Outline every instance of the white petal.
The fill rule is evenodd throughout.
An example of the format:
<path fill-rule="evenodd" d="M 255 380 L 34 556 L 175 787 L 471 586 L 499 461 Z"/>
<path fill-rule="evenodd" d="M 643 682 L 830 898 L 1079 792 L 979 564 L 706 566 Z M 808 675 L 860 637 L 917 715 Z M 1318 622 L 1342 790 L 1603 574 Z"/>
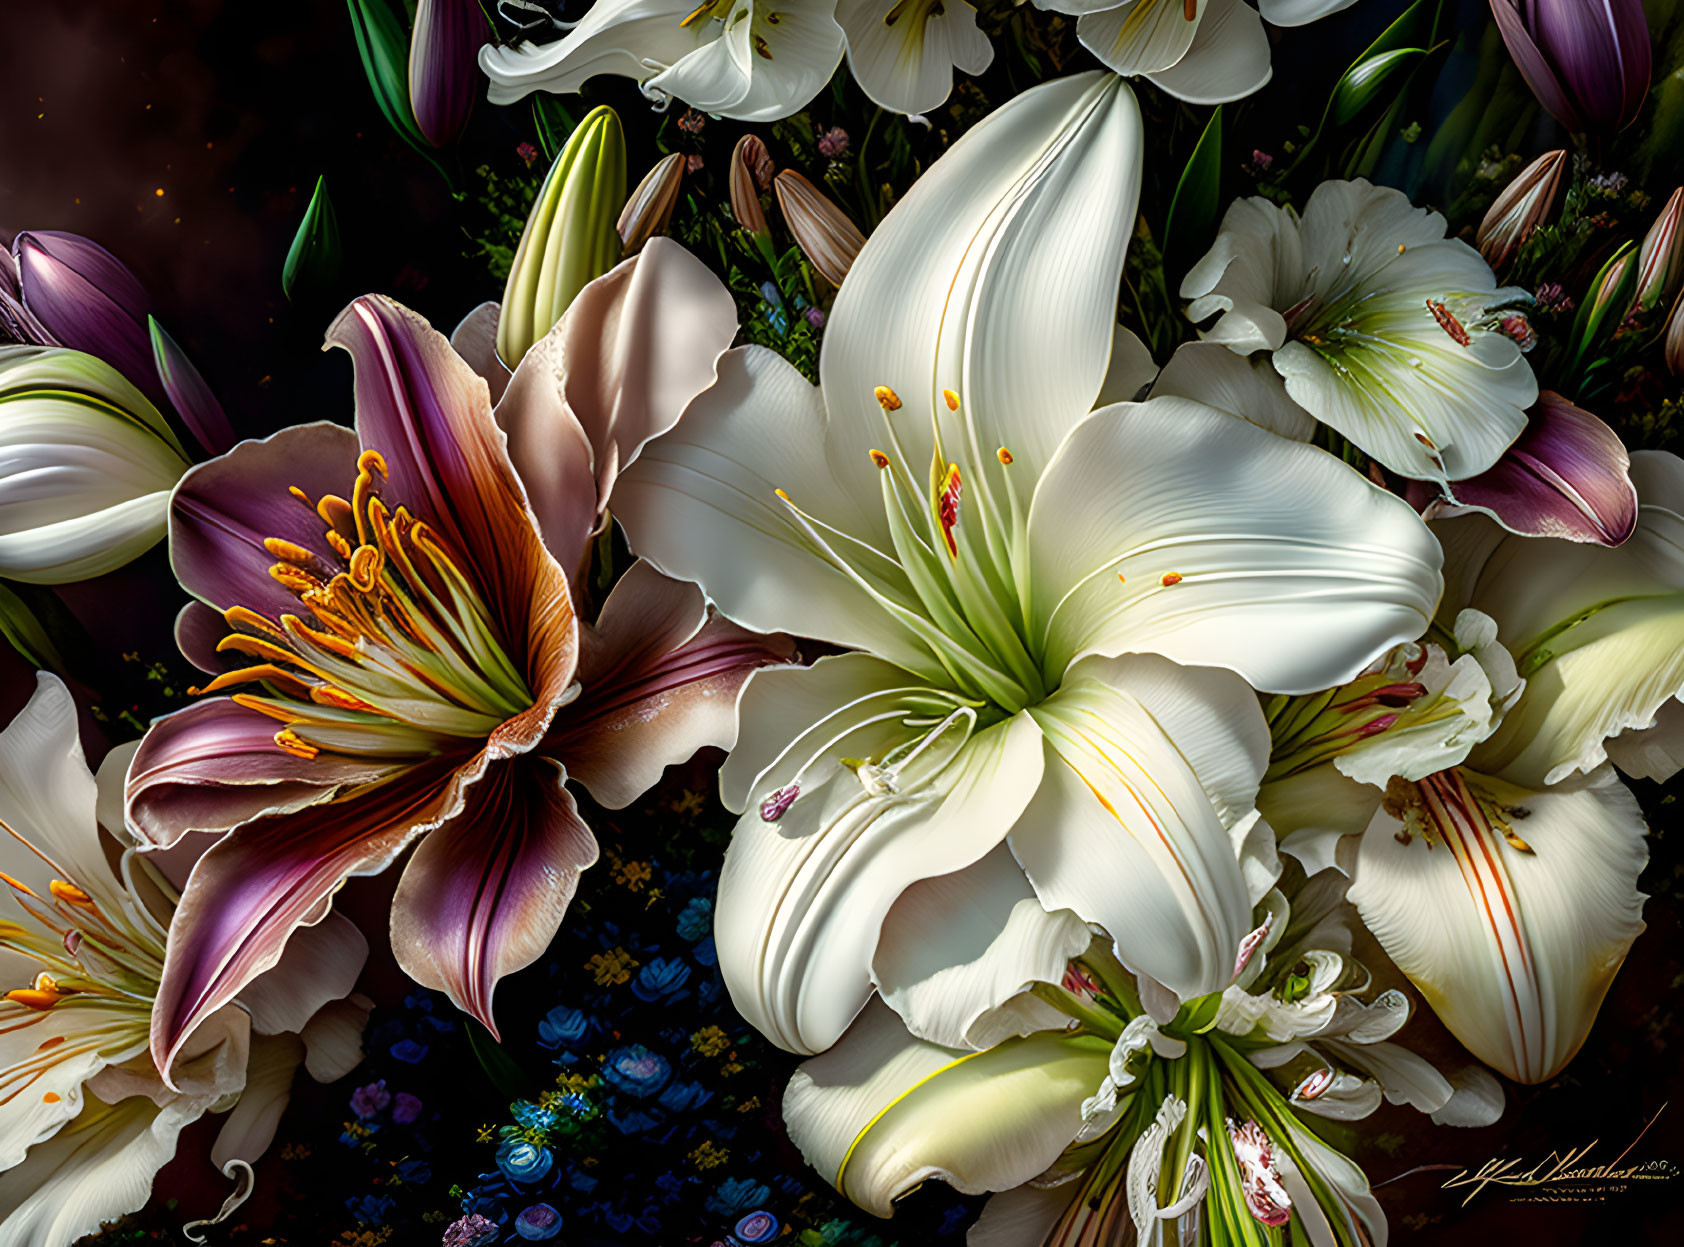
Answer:
<path fill-rule="evenodd" d="M 1107 67 L 1121 75 L 1145 74 L 1169 68 L 1184 58 L 1192 44 L 1209 0 L 1196 4 L 1192 20 L 1187 20 L 1183 0 L 1126 0 L 1118 6 L 1084 13 L 1076 24 L 1080 41 Z"/>
<path fill-rule="evenodd" d="M 253 1036 L 245 1084 L 234 1107 L 225 1118 L 211 1153 L 211 1163 L 223 1170 L 231 1159 L 253 1163 L 268 1149 L 290 1097 L 293 1078 L 304 1055 L 304 1045 L 295 1034 Z"/>
<path fill-rule="evenodd" d="M 37 1012 L 9 1002 L 0 1006 L 0 1077 L 7 1100 L 0 1104 L 0 1171 L 18 1164 L 32 1145 L 50 1137 L 83 1109 L 83 1084 L 112 1060 L 129 1060 L 146 1051 L 147 1031 L 144 1017 L 136 1026 L 133 1011 L 118 1008 L 88 1007 Z M 7 973 L 7 985 L 27 985 L 41 965 L 8 950 L 0 964 Z M 43 1065 L 42 1054 L 44 1044 L 70 1054 Z M 127 1047 L 112 1042 L 126 1024 L 133 1033 Z M 109 1032 L 90 1044 L 90 1034 Z M 108 1055 L 100 1054 L 102 1039 Z"/>
<path fill-rule="evenodd" d="M 1185 668 L 1151 656 L 1089 660 L 1075 666 L 1057 693 L 1029 711 L 1046 735 L 1046 778 L 1009 841 L 1046 907 L 1069 909 L 1107 929 L 1121 960 L 1185 998 L 1220 989 L 1232 978 L 1240 939 L 1251 927 L 1251 902 L 1228 829 L 1249 818 L 1268 753 L 1267 734 L 1255 698 L 1239 679 L 1217 670 Z"/>
<path fill-rule="evenodd" d="M 1447 811 L 1430 824 L 1436 843 L 1419 834 L 1401 844 L 1398 821 L 1382 811 L 1363 837 L 1350 896 L 1371 931 L 1448 1027 L 1476 1056 L 1517 1081 L 1532 1083 L 1554 1076 L 1578 1050 L 1631 943 L 1643 926 L 1636 880 L 1647 858 L 1643 822 L 1635 800 L 1608 768 L 1575 785 L 1528 793 L 1463 769 L 1439 791 Z M 1492 823 L 1491 799 L 1508 808 L 1507 821 L 1531 852 L 1509 845 Z M 1470 800 L 1466 784 L 1489 795 L 1490 801 Z"/>
<path fill-rule="evenodd" d="M 1094 404 L 1096 408 L 1136 400 L 1158 376 L 1160 371 L 1145 343 L 1130 330 L 1119 324 L 1114 331 L 1112 352 L 1105 380 Z"/>
<path fill-rule="evenodd" d="M 1661 783 L 1671 778 L 1684 764 L 1684 703 L 1673 697 L 1656 710 L 1654 723 L 1650 727 L 1630 729 L 1606 740 L 1603 744 L 1608 757 L 1625 775 Z"/>
<path fill-rule="evenodd" d="M 997 472 L 996 447 L 1009 447 L 1019 479 L 1034 480 L 1068 429 L 1090 410 L 1106 376 L 1113 341 L 1120 276 L 1138 199 L 1142 144 L 1140 113 L 1131 91 L 1115 77 L 1087 72 L 1023 91 L 970 130 L 925 173 L 873 233 L 848 274 L 827 325 L 820 375 L 833 426 L 850 429 L 849 462 L 868 468 L 867 451 L 895 436 L 915 476 L 930 461 L 930 412 L 941 418 L 945 447 L 967 470 L 967 487 L 985 471 Z M 906 404 L 888 429 L 873 394 L 875 386 L 888 385 Z M 962 402 L 956 414 L 943 401 L 942 390 L 955 390 Z"/>
<path fill-rule="evenodd" d="M 1454 1089 L 1451 1099 L 1445 1106 L 1431 1115 L 1435 1124 L 1467 1128 L 1476 1128 L 1492 1124 L 1500 1118 L 1505 1105 L 1505 1094 L 1501 1083 L 1482 1066 L 1470 1064 L 1451 1072 L 1449 1080 Z"/>
<path fill-rule="evenodd" d="M 987 69 L 993 58 L 993 46 L 977 26 L 976 10 L 963 0 L 940 3 L 924 0 L 838 0 L 836 18 L 846 37 L 850 70 L 863 91 L 876 104 L 900 114 L 922 114 L 938 108 L 948 96 L 955 67 L 974 75 Z"/>
<path fill-rule="evenodd" d="M 1294 1127 L 1290 1129 L 1290 1142 L 1337 1198 L 1334 1208 L 1319 1204 L 1291 1155 L 1283 1151 L 1277 1153 L 1282 1185 L 1291 1197 L 1293 1208 L 1303 1218 L 1312 1247 L 1335 1247 L 1335 1243 L 1360 1243 L 1386 1247 L 1388 1238 L 1385 1216 L 1360 1167 L 1307 1130 Z M 1341 1232 L 1337 1240 L 1328 1221 L 1338 1224 Z"/>
<path fill-rule="evenodd" d="M 487 384 L 493 406 L 500 400 L 512 374 L 496 353 L 496 338 L 501 305 L 494 301 L 488 301 L 481 304 L 461 320 L 450 335 L 451 346 Z"/>
<path fill-rule="evenodd" d="M 1453 1097 L 1454 1089 L 1449 1081 L 1428 1061 L 1399 1044 L 1388 1043 L 1358 1044 L 1334 1040 L 1323 1041 L 1327 1050 L 1349 1065 L 1367 1072 L 1378 1080 L 1389 1103 L 1409 1105 L 1424 1113 L 1432 1114 L 1445 1107 Z"/>
<path fill-rule="evenodd" d="M 1170 95 L 1193 104 L 1217 104 L 1237 100 L 1253 94 L 1269 81 L 1272 72 L 1269 40 L 1257 11 L 1240 0 L 1207 0 L 1195 37 L 1183 58 L 1169 68 L 1146 75 L 1151 82 Z"/>
<path fill-rule="evenodd" d="M 884 1000 L 899 1013 L 913 1035 L 952 1048 L 981 1048 L 1030 1030 L 1059 1028 L 1066 1019 L 1024 992 L 1033 982 L 1061 983 L 1069 960 L 1087 949 L 1093 937 L 1087 926 L 1066 909 L 1050 914 L 1041 906 L 1021 868 L 1003 843 L 967 869 L 914 883 L 901 894 L 885 920 L 873 964 L 873 977 Z M 1000 1017 L 995 1012 L 1008 1003 L 1012 1006 Z"/>
<path fill-rule="evenodd" d="M 373 1002 L 366 996 L 356 994 L 325 1005 L 304 1028 L 300 1036 L 306 1046 L 305 1066 L 312 1078 L 321 1083 L 333 1082 L 347 1074 L 363 1060 L 362 1036 Z"/>
<path fill-rule="evenodd" d="M 1074 1196 L 1076 1190 L 1068 1186 L 1045 1188 L 1027 1184 L 993 1195 L 986 1203 L 980 1216 L 967 1232 L 966 1247 L 1026 1247 L 1043 1244 Z"/>
<path fill-rule="evenodd" d="M 1267 433 L 1254 425 L 1184 399 L 1166 398 L 1098 411 L 1071 434 L 1037 488 L 1028 519 L 1034 626 L 1046 639 L 1043 665 L 1051 671 L 1084 652 L 1156 651 L 1181 662 L 1229 667 L 1261 690 L 1300 693 L 1325 689 L 1351 677 L 1391 646 L 1421 634 L 1440 594 L 1439 550 L 1413 510 L 1326 453 Z"/>
<path fill-rule="evenodd" d="M 546 44 L 521 43 L 482 47 L 479 64 L 490 80 L 488 98 L 492 104 L 512 104 L 536 89 L 562 94 L 578 91 L 589 78 L 606 72 L 642 81 L 718 37 L 718 25 L 707 19 L 684 25 L 684 20 L 697 6 L 690 0 L 598 0 L 564 39 Z"/>
<path fill-rule="evenodd" d="M 962 720 L 943 731 L 903 726 L 919 695 L 884 693 L 862 684 L 839 706 L 833 702 L 785 756 L 759 774 L 739 822 L 721 874 L 715 933 L 722 972 L 738 1011 L 775 1043 L 792 1051 L 820 1051 L 835 1041 L 871 994 L 870 968 L 884 920 L 896 899 L 911 883 L 967 867 L 999 843 L 1031 796 L 1042 772 L 1038 730 L 1021 714 L 972 736 Z M 893 747 L 911 745 L 926 740 L 889 790 L 872 792 L 841 759 L 881 758 Z M 751 707 L 787 688 L 805 699 L 795 672 L 758 675 L 744 695 L 744 723 L 754 723 Z M 856 654 L 828 660 L 820 684 L 852 672 L 880 680 L 885 665 Z M 793 786 L 800 795 L 769 820 L 760 807 Z"/>
<path fill-rule="evenodd" d="M 1185 344 L 1177 350 L 1154 383 L 1150 397 L 1169 396 L 1187 398 L 1247 420 L 1267 430 L 1296 441 L 1309 441 L 1316 427 L 1316 420 L 1290 399 L 1281 380 L 1265 359 L 1249 359 L 1218 343 L 1207 340 Z"/>
<path fill-rule="evenodd" d="M 1301 26 L 1350 7 L 1357 0 L 1258 0 L 1258 6 L 1263 18 L 1273 25 L 1283 27 Z"/>
<path fill-rule="evenodd" d="M 858 1205 L 879 1216 L 890 1216 L 893 1198 L 925 1180 L 938 1177 L 965 1193 L 1007 1190 L 1043 1172 L 1071 1142 L 1081 1124 L 1079 1104 L 1104 1077 L 1110 1044 L 1098 1037 L 1046 1032 L 1009 1040 L 985 1052 L 959 1052 L 912 1038 L 887 1006 L 874 1001 L 834 1049 L 800 1066 L 786 1090 L 783 1108 L 790 1134 L 810 1164 Z"/>
<path fill-rule="evenodd" d="M 1287 331 L 1285 319 L 1274 307 L 1279 286 L 1299 280 L 1304 269 L 1303 246 L 1296 214 L 1256 197 L 1236 200 L 1226 211 L 1211 249 L 1188 272 L 1179 288 L 1181 296 L 1192 300 L 1186 316 L 1197 324 L 1219 312 L 1224 313 L 1214 326 L 1200 333 L 1204 341 L 1219 343 L 1245 356 L 1256 350 L 1276 350 L 1284 343 Z"/>

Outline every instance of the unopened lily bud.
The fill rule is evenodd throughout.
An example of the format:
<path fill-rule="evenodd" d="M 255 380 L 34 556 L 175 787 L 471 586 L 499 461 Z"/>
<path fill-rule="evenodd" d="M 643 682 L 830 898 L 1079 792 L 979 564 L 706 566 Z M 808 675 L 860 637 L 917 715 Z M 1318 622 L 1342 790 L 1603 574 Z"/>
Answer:
<path fill-rule="evenodd" d="M 1674 192 L 1646 235 L 1640 249 L 1633 310 L 1646 312 L 1658 305 L 1668 304 L 1675 298 L 1684 279 L 1684 240 L 1680 236 L 1680 218 L 1684 213 L 1684 187 Z"/>
<path fill-rule="evenodd" d="M 651 237 L 665 233 L 680 196 L 686 159 L 681 153 L 673 153 L 659 161 L 644 178 L 628 200 L 618 220 L 617 227 L 626 255 L 637 254 Z"/>
<path fill-rule="evenodd" d="M 444 146 L 458 137 L 466 125 L 483 82 L 477 66 L 478 49 L 489 40 L 490 32 L 477 0 L 418 0 L 409 50 L 408 81 L 411 109 L 420 132 L 432 146 Z"/>
<path fill-rule="evenodd" d="M 1560 193 L 1566 161 L 1565 150 L 1556 150 L 1540 156 L 1519 173 L 1499 195 L 1480 224 L 1477 233 L 1478 248 L 1488 264 L 1498 271 L 1509 263 L 1529 236 L 1551 216 Z"/>
<path fill-rule="evenodd" d="M 583 287 L 612 268 L 622 257 L 623 247 L 615 222 L 626 200 L 626 149 L 620 121 L 612 109 L 599 106 L 584 118 L 558 154 L 535 201 L 514 258 L 502 302 L 498 326 L 497 353 L 510 369 L 554 326 Z"/>
<path fill-rule="evenodd" d="M 775 186 L 778 202 L 788 228 L 811 263 L 828 280 L 839 287 L 866 240 L 853 221 L 801 174 L 786 169 L 775 178 Z"/>
<path fill-rule="evenodd" d="M 1667 329 L 1664 347 L 1665 360 L 1670 371 L 1676 376 L 1684 377 L 1684 303 L 1673 310 Z"/>
<path fill-rule="evenodd" d="M 155 406 L 109 363 L 83 352 L 58 347 L 0 346 L 0 577 L 55 585 L 94 577 L 126 564 L 165 536 L 170 493 L 191 464 Z"/>
<path fill-rule="evenodd" d="M 155 399 L 163 397 L 154 374 L 152 345 L 147 323 L 151 300 L 143 285 L 131 270 L 102 246 L 76 234 L 57 231 L 19 232 L 13 244 L 21 303 L 55 343 L 102 358 Z"/>
<path fill-rule="evenodd" d="M 732 156 L 729 181 L 730 200 L 733 215 L 743 228 L 755 234 L 766 234 L 770 230 L 759 197 L 760 192 L 770 187 L 775 167 L 763 142 L 755 135 L 746 135 L 737 143 Z"/>

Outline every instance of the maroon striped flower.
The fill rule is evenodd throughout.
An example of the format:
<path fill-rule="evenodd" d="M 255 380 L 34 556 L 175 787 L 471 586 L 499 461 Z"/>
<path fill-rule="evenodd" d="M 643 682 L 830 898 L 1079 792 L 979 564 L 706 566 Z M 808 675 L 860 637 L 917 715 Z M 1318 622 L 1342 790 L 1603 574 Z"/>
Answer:
<path fill-rule="evenodd" d="M 1641 0 L 1490 0 L 1493 16 L 1516 66 L 1546 110 L 1572 132 L 1616 132 L 1634 121 L 1648 93 L 1651 73 L 1651 40 Z"/>

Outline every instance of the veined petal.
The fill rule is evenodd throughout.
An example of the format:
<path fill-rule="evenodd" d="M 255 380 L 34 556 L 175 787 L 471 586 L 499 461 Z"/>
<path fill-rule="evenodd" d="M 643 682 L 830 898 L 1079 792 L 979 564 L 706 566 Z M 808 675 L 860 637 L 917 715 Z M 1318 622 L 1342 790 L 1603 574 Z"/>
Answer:
<path fill-rule="evenodd" d="M 521 482 L 508 456 L 507 440 L 493 418 L 486 385 L 421 317 L 389 299 L 371 295 L 353 302 L 328 330 L 327 345 L 343 347 L 353 357 L 358 435 L 362 448 L 379 452 L 385 461 L 388 496 L 431 524 L 481 588 L 502 634 L 524 659 L 537 704 L 532 713 L 546 721 L 571 682 L 576 656 L 576 623 L 563 569 L 545 548 Z"/>
<path fill-rule="evenodd" d="M 252 1029 L 263 1036 L 302 1031 L 325 1005 L 348 996 L 359 978 L 368 955 L 368 942 L 358 927 L 342 915 L 330 912 L 320 923 L 299 928 L 290 936 L 278 964 L 246 985 L 235 1001 L 250 1014 Z"/>
<path fill-rule="evenodd" d="M 1645 863 L 1644 826 L 1636 801 L 1607 767 L 1582 781 L 1530 792 L 1461 768 L 1420 784 L 1404 810 L 1405 822 L 1383 810 L 1363 836 L 1350 895 L 1364 922 L 1453 1033 L 1477 1056 L 1516 1081 L 1537 1083 L 1556 1075 L 1581 1046 L 1618 967 L 1643 925 L 1637 877 Z"/>
<path fill-rule="evenodd" d="M 724 30 L 718 37 L 644 83 L 645 94 L 675 96 L 695 108 L 746 122 L 771 122 L 788 116 L 804 108 L 832 77 L 844 54 L 844 39 L 828 4 L 774 7 L 768 0 L 735 0 L 724 16 Z"/>
<path fill-rule="evenodd" d="M 496 344 L 500 306 L 495 300 L 482 303 L 460 321 L 450 336 L 451 345 L 477 375 L 487 382 L 490 401 L 494 404 L 500 402 L 512 373 L 496 354 Z"/>
<path fill-rule="evenodd" d="M 1076 665 L 1054 695 L 1028 712 L 1046 736 L 1046 777 L 1009 839 L 1012 852 L 1023 865 L 1045 907 L 1069 909 L 1109 931 L 1121 961 L 1186 998 L 1221 989 L 1233 977 L 1236 951 L 1251 925 L 1252 902 L 1232 835 L 1252 823 L 1259 780 L 1267 764 L 1268 736 L 1254 696 L 1238 677 L 1213 669 L 1183 668 L 1154 655 L 1087 660 Z"/>
<path fill-rule="evenodd" d="M 666 575 L 702 584 L 724 615 L 758 632 L 788 632 L 872 652 L 903 665 L 929 664 L 928 652 L 913 632 L 876 604 L 858 584 L 822 556 L 804 539 L 778 489 L 785 488 L 800 511 L 836 531 L 832 539 L 896 600 L 910 600 L 910 587 L 886 554 L 893 549 L 884 512 L 882 488 L 864 445 L 851 453 L 835 443 L 819 393 L 784 359 L 761 347 L 733 349 L 719 360 L 719 381 L 696 399 L 677 428 L 647 447 L 639 460 L 620 476 L 614 509 L 634 549 Z"/>
<path fill-rule="evenodd" d="M 224 831 L 256 817 L 294 811 L 331 797 L 344 788 L 370 782 L 393 772 L 397 764 L 328 753 L 307 760 L 275 746 L 276 722 L 222 697 L 199 702 L 155 721 L 131 763 L 126 788 L 125 825 L 147 848 L 169 848 L 191 831 Z"/>
<path fill-rule="evenodd" d="M 306 1049 L 304 1061 L 307 1072 L 317 1083 L 330 1083 L 348 1074 L 364 1059 L 362 1037 L 373 1003 L 367 996 L 356 994 L 324 1006 L 299 1033 Z"/>
<path fill-rule="evenodd" d="M 1272 74 L 1270 43 L 1257 11 L 1241 0 L 1204 0 L 1195 36 L 1183 57 L 1175 65 L 1145 75 L 1151 82 L 1173 97 L 1195 104 L 1216 104 L 1241 99 L 1256 92 L 1269 81 Z"/>
<path fill-rule="evenodd" d="M 572 778 L 584 784 L 597 802 L 611 809 L 624 808 L 659 781 L 662 771 L 708 746 L 729 749 L 737 736 L 737 696 L 745 681 L 759 667 L 793 661 L 795 645 L 785 636 L 762 637 L 711 614 L 700 588 L 665 577 L 640 560 L 615 584 L 594 625 L 581 626 L 580 696 L 563 710 L 546 740 L 544 753 L 559 760 Z"/>
<path fill-rule="evenodd" d="M 644 81 L 660 66 L 670 65 L 717 36 L 712 20 L 685 23 L 685 18 L 698 6 L 690 0 L 598 0 L 562 40 L 541 44 L 523 42 L 482 48 L 478 60 L 489 80 L 488 99 L 493 104 L 512 104 L 537 89 L 559 94 L 577 92 L 590 77 L 607 72 Z"/>
<path fill-rule="evenodd" d="M 1028 520 L 1034 626 L 1045 639 L 1043 669 L 1052 674 L 1083 653 L 1159 652 L 1179 662 L 1229 667 L 1260 689 L 1303 694 L 1347 680 L 1392 645 L 1421 635 L 1441 588 L 1437 545 L 1407 504 L 1375 487 L 1334 457 L 1188 400 L 1167 398 L 1097 412 L 1070 435 L 1036 489 Z"/>
<path fill-rule="evenodd" d="M 1449 1103 L 1455 1092 L 1454 1087 L 1430 1062 L 1404 1046 L 1388 1042 L 1366 1043 L 1350 1043 L 1340 1040 L 1323 1040 L 1321 1045 L 1344 1062 L 1371 1075 L 1378 1081 L 1389 1103 L 1409 1105 L 1426 1114 L 1436 1113 Z"/>
<path fill-rule="evenodd" d="M 295 1033 L 253 1035 L 245 1072 L 245 1081 L 236 1104 L 223 1121 L 210 1157 L 212 1164 L 221 1170 L 236 1159 L 253 1165 L 272 1142 L 281 1116 L 289 1102 L 293 1078 L 304 1057 L 305 1045 Z"/>
<path fill-rule="evenodd" d="M 427 835 L 402 873 L 392 907 L 392 947 L 403 971 L 422 985 L 444 991 L 497 1037 L 491 997 L 499 979 L 534 962 L 548 947 L 577 888 L 580 872 L 597 861 L 597 842 L 579 816 L 560 767 L 547 758 L 521 758 L 491 769 L 470 791 L 464 809 Z"/>
<path fill-rule="evenodd" d="M 861 655 L 842 655 L 809 669 L 769 669 L 751 680 L 740 707 L 747 736 L 766 705 L 779 722 L 805 718 L 807 723 L 782 737 L 793 742 L 755 777 L 722 871 L 715 932 L 722 972 L 737 1009 L 774 1042 L 792 1051 L 821 1051 L 837 1039 L 872 992 L 870 969 L 885 919 L 898 896 L 918 880 L 953 872 L 979 860 L 1002 839 L 1032 794 L 1042 772 L 1039 732 L 1023 715 L 974 732 L 974 711 L 961 706 L 931 727 L 942 698 L 885 664 Z M 822 693 L 840 692 L 817 712 L 807 679 Z M 728 769 L 723 781 L 727 800 L 742 781 Z"/>
<path fill-rule="evenodd" d="M 294 812 L 257 819 L 237 828 L 199 859 L 186 885 L 170 931 L 170 942 L 152 1021 L 152 1052 L 159 1069 L 166 1069 L 197 1024 L 235 996 L 248 983 L 281 960 L 288 938 L 298 928 L 324 919 L 334 893 L 348 877 L 382 871 L 414 837 L 452 817 L 462 807 L 462 781 L 448 761 L 411 767 L 376 785 L 353 789 L 342 797 Z"/>
<path fill-rule="evenodd" d="M 1466 604 L 1491 616 L 1528 683 L 1494 735 L 1470 758 L 1473 765 L 1527 787 L 1542 787 L 1576 771 L 1589 771 L 1606 759 L 1605 740 L 1631 728 L 1648 728 L 1684 683 L 1684 465 L 1674 455 L 1637 451 L 1630 470 L 1640 501 L 1636 530 L 1617 548 L 1509 535 L 1485 517 L 1472 516 L 1434 525 L 1446 553 L 1448 593 L 1441 614 Z"/>
<path fill-rule="evenodd" d="M 1350 7 L 1357 0 L 1259 0 L 1258 6 L 1263 18 L 1273 25 L 1283 27 L 1301 26 Z"/>
<path fill-rule="evenodd" d="M 1091 409 L 1105 379 L 1113 343 L 1118 288 L 1138 197 L 1142 144 L 1139 108 L 1126 85 L 1107 75 L 1087 72 L 1024 91 L 970 130 L 924 174 L 875 231 L 849 271 L 828 323 L 820 378 L 832 424 L 847 440 L 845 461 L 869 470 L 866 452 L 887 436 L 873 387 L 889 386 L 907 406 L 888 422 L 909 467 L 920 471 L 931 455 L 930 412 L 935 412 L 951 454 L 994 474 L 996 447 L 1008 446 L 1020 477 L 1035 480 L 1067 431 Z M 958 411 L 950 411 L 942 390 L 959 395 Z"/>
<path fill-rule="evenodd" d="M 1149 397 L 1183 397 L 1241 418 L 1294 441 L 1309 442 L 1316 428 L 1316 421 L 1287 395 L 1284 384 L 1266 360 L 1245 357 L 1212 340 L 1187 343 L 1179 347 L 1154 382 Z"/>
<path fill-rule="evenodd" d="M 1025 992 L 1035 982 L 1060 983 L 1070 959 L 1087 949 L 1093 937 L 1087 925 L 1066 909 L 1050 914 L 1042 907 L 1022 869 L 1003 843 L 967 869 L 916 882 L 904 891 L 886 916 L 873 963 L 873 978 L 885 1002 L 895 1009 L 914 1036 L 952 1048 L 985 1048 L 1013 1035 L 1040 1029 L 1059 1029 L 1067 1019 Z"/>
<path fill-rule="evenodd" d="M 784 1115 L 792 1137 L 810 1164 L 849 1198 L 877 1216 L 890 1216 L 894 1198 L 933 1176 L 969 1194 L 1011 1189 L 1042 1173 L 1070 1143 L 1081 1126 L 1080 1105 L 1106 1075 L 1111 1043 L 1097 1036 L 1044 1032 L 1008 1040 L 981 1053 L 947 1049 L 911 1037 L 886 1005 L 874 1001 L 835 1048 L 799 1067 L 784 1096 Z"/>
<path fill-rule="evenodd" d="M 954 68 L 975 75 L 985 71 L 993 60 L 993 46 L 977 25 L 976 10 L 964 0 L 955 0 L 952 7 L 938 0 L 839 0 L 835 19 L 845 33 L 850 70 L 863 91 L 876 104 L 899 113 L 922 114 L 938 108 L 950 93 Z"/>
<path fill-rule="evenodd" d="M 984 1206 L 982 1213 L 967 1234 L 967 1247 L 1045 1247 L 1048 1235 L 1059 1225 L 1063 1212 L 1080 1192 L 1079 1184 L 1065 1184 L 1050 1188 L 1025 1184 L 993 1195 Z"/>
<path fill-rule="evenodd" d="M 9 1170 L 23 1160 L 28 1149 L 49 1138 L 83 1110 L 85 1081 L 114 1061 L 129 1060 L 145 1051 L 145 1018 L 132 1009 L 102 1002 L 74 1009 L 33 1010 L 10 1001 L 0 1002 L 0 1171 Z M 8 951 L 0 955 L 0 967 L 8 971 L 7 983 L 27 984 L 41 968 L 39 963 Z"/>
<path fill-rule="evenodd" d="M 1079 39 L 1106 66 L 1122 76 L 1151 73 L 1176 65 L 1187 53 L 1200 26 L 1208 0 L 1197 0 L 1191 6 L 1177 0 L 1126 0 L 1114 7 L 1083 14 L 1077 24 Z"/>

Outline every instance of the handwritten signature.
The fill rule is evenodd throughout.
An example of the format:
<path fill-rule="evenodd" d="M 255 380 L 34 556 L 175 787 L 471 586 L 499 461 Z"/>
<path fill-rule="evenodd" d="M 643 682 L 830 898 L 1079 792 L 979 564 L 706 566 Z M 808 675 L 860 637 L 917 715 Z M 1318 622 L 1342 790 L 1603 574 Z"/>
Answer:
<path fill-rule="evenodd" d="M 1553 1152 L 1528 1169 L 1522 1160 L 1496 1158 L 1484 1163 L 1475 1172 L 1464 1169 L 1442 1184 L 1444 1189 L 1472 1188 L 1462 1202 L 1464 1207 L 1489 1186 L 1539 1188 L 1572 1184 L 1574 1191 L 1536 1192 L 1516 1198 L 1537 1199 L 1552 1195 L 1585 1197 L 1622 1189 L 1625 1183 L 1669 1179 L 1677 1174 L 1677 1168 L 1668 1161 L 1645 1161 L 1622 1167 L 1623 1163 L 1668 1105 L 1663 1104 L 1628 1146 L 1612 1162 L 1590 1165 L 1582 1164 L 1601 1140 L 1595 1139 L 1584 1146 Z"/>

